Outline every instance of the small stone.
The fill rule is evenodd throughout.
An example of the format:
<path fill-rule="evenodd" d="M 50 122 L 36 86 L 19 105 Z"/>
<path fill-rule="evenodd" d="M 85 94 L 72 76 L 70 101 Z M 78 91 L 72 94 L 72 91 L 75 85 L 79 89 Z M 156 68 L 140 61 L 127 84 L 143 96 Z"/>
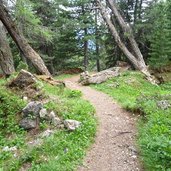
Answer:
<path fill-rule="evenodd" d="M 136 154 L 137 152 L 137 151 L 133 146 L 129 146 L 128 148 L 131 152 Z"/>
<path fill-rule="evenodd" d="M 81 123 L 81 122 L 74 120 L 65 120 L 64 123 L 64 125 L 68 130 L 73 131 L 76 129 L 80 127 Z"/>
<path fill-rule="evenodd" d="M 29 118 L 25 118 L 21 120 L 19 124 L 20 126 L 21 127 L 25 129 L 26 130 L 28 130 L 36 128 L 37 125 L 36 120 L 33 120 Z"/>
<path fill-rule="evenodd" d="M 23 99 L 24 101 L 28 101 L 28 97 L 26 96 L 24 96 Z"/>
<path fill-rule="evenodd" d="M 53 111 L 51 111 L 49 115 L 49 119 L 52 120 L 56 117 L 55 112 Z"/>
<path fill-rule="evenodd" d="M 171 107 L 171 105 L 169 101 L 167 100 L 162 100 L 157 102 L 158 107 L 164 110 L 165 110 Z"/>
<path fill-rule="evenodd" d="M 12 147 L 7 146 L 3 148 L 2 151 L 7 151 L 5 152 L 10 151 L 16 151 L 17 149 L 17 147 L 16 146 Z"/>
<path fill-rule="evenodd" d="M 13 156 L 16 157 L 17 157 L 17 154 L 15 152 Z"/>
<path fill-rule="evenodd" d="M 138 156 L 135 155 L 131 156 L 131 158 L 136 159 L 137 157 Z"/>
<path fill-rule="evenodd" d="M 33 147 L 42 145 L 43 141 L 42 139 L 38 139 L 28 142 L 28 145 Z"/>
<path fill-rule="evenodd" d="M 47 130 L 43 132 L 40 136 L 42 137 L 40 138 L 43 138 L 51 136 L 54 132 L 53 130 L 47 129 Z"/>
<path fill-rule="evenodd" d="M 17 147 L 15 146 L 13 147 L 12 148 L 11 146 L 10 151 L 16 151 L 17 149 Z"/>
<path fill-rule="evenodd" d="M 9 151 L 10 148 L 7 146 L 6 146 L 1 150 L 4 151 Z"/>
<path fill-rule="evenodd" d="M 48 114 L 47 109 L 44 109 L 44 108 L 40 110 L 39 114 L 40 118 L 45 119 L 46 118 Z"/>
<path fill-rule="evenodd" d="M 60 118 L 56 117 L 52 119 L 52 124 L 55 126 L 60 126 L 61 122 Z"/>

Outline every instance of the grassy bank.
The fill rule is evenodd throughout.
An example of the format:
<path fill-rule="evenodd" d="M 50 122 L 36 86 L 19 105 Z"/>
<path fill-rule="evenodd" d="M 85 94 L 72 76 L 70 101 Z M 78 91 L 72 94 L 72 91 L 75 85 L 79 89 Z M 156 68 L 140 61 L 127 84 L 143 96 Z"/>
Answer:
<path fill-rule="evenodd" d="M 96 89 L 104 92 L 110 95 L 116 100 L 126 109 L 136 113 L 139 113 L 143 116 L 139 124 L 139 132 L 138 143 L 141 151 L 141 155 L 144 162 L 145 167 L 147 171 L 155 171 L 159 170 L 160 171 L 164 170 L 169 171 L 171 170 L 171 106 L 169 108 L 169 104 L 171 105 L 171 83 L 164 84 L 160 86 L 156 86 L 152 85 L 146 81 L 140 73 L 136 72 L 126 72 L 119 77 L 114 78 L 102 84 L 91 86 Z"/>
<path fill-rule="evenodd" d="M 81 163 L 87 149 L 91 144 L 93 142 L 96 130 L 96 120 L 94 116 L 94 109 L 90 103 L 82 99 L 80 91 L 74 91 L 67 89 L 63 89 L 43 83 L 44 85 L 44 90 L 45 94 L 51 96 L 53 100 L 52 100 L 45 105 L 46 109 L 54 110 L 61 118 L 66 119 L 74 119 L 82 122 L 82 126 L 74 132 L 69 132 L 65 129 L 59 129 L 54 132 L 56 133 L 44 140 L 42 146 L 28 147 L 27 142 L 34 139 L 36 135 L 33 136 L 19 127 L 18 123 L 21 118 L 21 109 L 27 104 L 21 98 L 8 90 L 2 85 L 6 82 L 3 80 L 1 80 L 0 87 L 0 171 L 11 171 L 9 170 L 18 171 L 22 167 L 26 168 L 29 167 L 29 170 L 44 171 L 50 170 L 55 171 L 59 170 L 62 171 L 70 171 L 75 170 L 77 166 Z M 3 151 L 3 148 L 7 146 L 11 147 L 15 146 L 17 149 L 17 153 L 12 152 L 8 151 Z M 46 123 L 41 123 L 41 128 L 40 132 L 42 132 L 49 127 Z"/>

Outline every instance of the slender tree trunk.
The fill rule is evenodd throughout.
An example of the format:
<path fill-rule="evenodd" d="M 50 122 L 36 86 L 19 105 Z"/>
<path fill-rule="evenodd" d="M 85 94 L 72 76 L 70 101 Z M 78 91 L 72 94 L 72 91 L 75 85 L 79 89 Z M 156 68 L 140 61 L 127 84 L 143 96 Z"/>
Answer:
<path fill-rule="evenodd" d="M 139 7 L 139 11 L 138 15 L 139 19 L 143 18 L 141 17 L 142 9 L 143 0 L 140 0 Z"/>
<path fill-rule="evenodd" d="M 96 36 L 95 34 L 96 40 L 96 59 L 97 71 L 100 72 L 100 61 L 99 56 L 100 58 L 99 51 L 99 39 L 98 24 L 98 9 L 95 9 L 95 32 Z"/>
<path fill-rule="evenodd" d="M 24 37 L 20 32 L 11 18 L 11 17 L 8 13 L 7 9 L 3 6 L 2 1 L 3 0 L 0 0 L 0 19 L 4 25 L 15 42 L 20 50 L 24 55 L 27 58 L 32 62 L 34 66 L 39 72 L 39 73 L 47 75 L 51 75 L 48 70 L 39 54 L 34 51 L 33 48 L 29 45 L 27 41 Z"/>
<path fill-rule="evenodd" d="M 84 34 L 84 40 L 85 38 L 84 43 L 84 69 L 86 72 L 88 65 L 88 42 L 87 37 L 88 31 L 86 25 L 87 21 L 83 21 L 84 25 L 85 23 Z M 82 14 L 85 15 L 85 9 L 83 4 L 82 7 Z"/>
<path fill-rule="evenodd" d="M 123 52 L 127 58 L 131 61 L 135 68 L 139 70 L 144 74 L 145 74 L 147 78 L 151 83 L 156 84 L 156 80 L 152 77 L 148 70 L 147 66 L 146 66 L 144 61 L 142 57 L 142 60 L 138 58 L 138 59 L 130 52 L 122 41 L 115 27 L 112 23 L 109 17 L 108 18 L 108 13 L 106 11 L 104 7 L 101 3 L 100 0 L 97 0 L 97 3 L 99 7 L 101 14 L 104 20 L 108 26 L 111 33 L 115 40 L 117 44 Z"/>
<path fill-rule="evenodd" d="M 85 72 L 87 70 L 88 64 L 88 40 L 84 40 L 84 66 Z M 84 29 L 85 34 L 85 38 L 87 35 L 87 28 Z"/>
<path fill-rule="evenodd" d="M 0 65 L 3 72 L 6 76 L 10 75 L 15 72 L 13 59 L 10 47 L 8 41 L 7 42 L 6 32 L 4 28 L 3 24 L 0 20 Z"/>
<path fill-rule="evenodd" d="M 139 5 L 138 7 L 139 1 L 140 0 L 135 0 L 134 13 L 134 24 L 135 24 L 137 20 L 138 11 Z"/>

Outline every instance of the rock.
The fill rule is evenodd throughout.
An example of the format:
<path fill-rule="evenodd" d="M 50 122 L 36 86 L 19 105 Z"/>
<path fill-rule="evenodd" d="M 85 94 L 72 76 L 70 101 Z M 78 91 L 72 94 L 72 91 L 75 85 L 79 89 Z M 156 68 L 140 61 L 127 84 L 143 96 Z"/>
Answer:
<path fill-rule="evenodd" d="M 28 97 L 26 96 L 24 96 L 23 99 L 24 101 L 28 101 Z"/>
<path fill-rule="evenodd" d="M 61 125 L 61 121 L 60 118 L 56 117 L 55 116 L 52 120 L 52 124 L 57 127 Z"/>
<path fill-rule="evenodd" d="M 28 142 L 28 145 L 32 147 L 39 146 L 41 146 L 43 144 L 43 140 L 41 139 L 38 139 Z"/>
<path fill-rule="evenodd" d="M 88 85 L 89 83 L 89 81 L 90 75 L 88 71 L 86 71 L 80 74 L 80 81 L 82 85 Z"/>
<path fill-rule="evenodd" d="M 23 116 L 26 117 L 30 116 L 28 115 L 34 116 L 38 116 L 40 111 L 43 107 L 42 103 L 40 102 L 33 101 L 29 103 L 28 103 L 26 107 L 24 109 L 23 107 L 22 113 L 23 111 Z"/>
<path fill-rule="evenodd" d="M 37 80 L 34 75 L 27 71 L 22 69 L 16 78 L 13 80 L 8 84 L 10 88 L 11 87 L 13 87 L 22 88 L 20 89 L 27 87 L 32 84 L 36 83 L 37 81 Z"/>
<path fill-rule="evenodd" d="M 20 126 L 21 127 L 25 129 L 26 130 L 28 130 L 36 128 L 37 124 L 36 120 L 33 120 L 29 118 L 25 118 L 21 120 L 19 124 Z"/>
<path fill-rule="evenodd" d="M 51 111 L 49 115 L 49 120 L 51 120 L 52 121 L 56 116 L 54 112 L 55 111 Z"/>
<path fill-rule="evenodd" d="M 17 147 L 15 146 L 11 147 L 7 146 L 3 148 L 2 151 L 7 151 L 5 152 L 10 151 L 17 151 Z"/>
<path fill-rule="evenodd" d="M 48 129 L 39 135 L 41 136 L 39 137 L 43 138 L 51 136 L 51 135 L 55 133 L 53 132 L 55 131 Z"/>
<path fill-rule="evenodd" d="M 48 114 L 47 109 L 42 108 L 39 113 L 40 118 L 45 119 L 46 119 Z"/>
<path fill-rule="evenodd" d="M 171 105 L 169 101 L 167 100 L 162 100 L 157 102 L 158 107 L 164 110 L 165 110 L 171 107 Z"/>
<path fill-rule="evenodd" d="M 64 123 L 64 125 L 68 130 L 73 131 L 76 129 L 80 127 L 81 123 L 81 122 L 74 120 L 65 120 Z"/>
<path fill-rule="evenodd" d="M 115 77 L 119 75 L 120 73 L 121 67 L 114 67 L 109 69 L 108 69 L 95 74 L 90 76 L 88 72 L 87 71 L 85 72 L 80 75 L 80 81 L 82 85 L 97 84 L 99 84 L 106 81 L 108 79 L 112 77 Z"/>

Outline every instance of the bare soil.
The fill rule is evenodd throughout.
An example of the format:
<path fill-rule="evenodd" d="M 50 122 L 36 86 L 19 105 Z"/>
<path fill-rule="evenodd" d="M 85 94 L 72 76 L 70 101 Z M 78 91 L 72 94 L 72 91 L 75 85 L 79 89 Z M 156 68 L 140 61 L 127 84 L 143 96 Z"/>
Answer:
<path fill-rule="evenodd" d="M 112 98 L 105 94 L 97 91 L 89 87 L 79 85 L 77 82 L 79 77 L 73 77 L 65 80 L 66 86 L 72 89 L 79 90 L 83 93 L 85 99 L 89 101 L 94 106 L 96 110 L 96 114 L 99 122 L 97 134 L 95 140 L 95 142 L 89 150 L 85 159 L 83 165 L 78 168 L 78 171 L 142 171 L 141 162 L 140 164 L 138 150 L 136 149 L 136 145 L 137 129 L 136 131 L 137 116 L 134 116 L 128 112 L 122 109 Z"/>

